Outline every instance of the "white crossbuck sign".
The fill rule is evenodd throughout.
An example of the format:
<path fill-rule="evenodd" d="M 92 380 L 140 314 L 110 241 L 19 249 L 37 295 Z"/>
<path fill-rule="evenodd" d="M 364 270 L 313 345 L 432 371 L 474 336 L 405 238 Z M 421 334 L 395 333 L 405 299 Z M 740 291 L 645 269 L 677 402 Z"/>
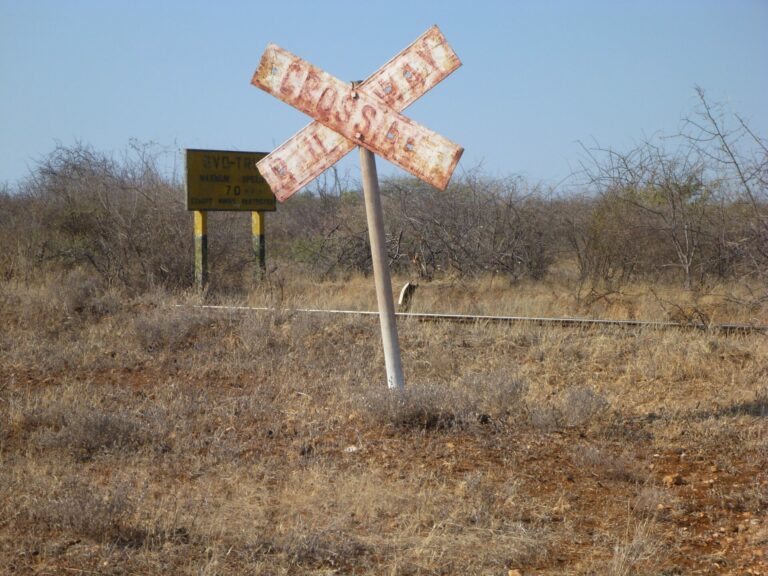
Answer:
<path fill-rule="evenodd" d="M 389 270 L 382 209 L 374 154 L 384 157 L 424 181 L 440 189 L 445 189 L 463 151 L 457 144 L 402 115 L 401 111 L 459 67 L 461 63 L 436 26 L 429 30 L 365 81 L 351 84 L 341 81 L 276 45 L 268 45 L 252 80 L 253 84 L 314 118 L 313 122 L 277 149 L 257 163 L 257 167 L 279 201 L 285 200 L 357 146 L 360 152 L 362 178 L 388 385 L 391 389 L 403 389 L 404 382 Z"/>
<path fill-rule="evenodd" d="M 283 201 L 314 179 L 358 145 L 392 162 L 422 180 L 440 189 L 445 189 L 463 151 L 457 144 L 404 116 L 400 112 L 459 67 L 461 63 L 438 28 L 434 26 L 362 83 L 355 85 L 338 79 L 274 44 L 268 45 L 252 80 L 253 84 L 316 119 L 256 165 L 279 201 Z"/>

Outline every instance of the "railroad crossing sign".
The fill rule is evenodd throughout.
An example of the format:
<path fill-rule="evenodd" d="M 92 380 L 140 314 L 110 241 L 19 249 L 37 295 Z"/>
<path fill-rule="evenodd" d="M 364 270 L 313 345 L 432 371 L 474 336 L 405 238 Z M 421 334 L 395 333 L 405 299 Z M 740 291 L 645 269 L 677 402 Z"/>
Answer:
<path fill-rule="evenodd" d="M 273 44 L 268 45 L 252 80 L 253 84 L 316 119 L 256 165 L 278 199 L 282 202 L 339 160 L 358 144 L 391 161 L 422 180 L 444 190 L 463 151 L 458 145 L 403 116 L 400 112 L 459 67 L 461 62 L 435 25 L 413 43 L 358 86 L 339 80 Z"/>
<path fill-rule="evenodd" d="M 404 383 L 387 256 L 380 196 L 374 152 L 428 183 L 444 191 L 464 149 L 448 139 L 402 115 L 401 111 L 459 67 L 461 63 L 435 25 L 365 81 L 347 84 L 274 44 L 268 44 L 251 83 L 310 116 L 316 120 L 256 164 L 278 200 L 283 201 L 335 163 L 356 146 L 360 148 L 361 168 L 388 384 L 390 388 L 402 389 Z"/>

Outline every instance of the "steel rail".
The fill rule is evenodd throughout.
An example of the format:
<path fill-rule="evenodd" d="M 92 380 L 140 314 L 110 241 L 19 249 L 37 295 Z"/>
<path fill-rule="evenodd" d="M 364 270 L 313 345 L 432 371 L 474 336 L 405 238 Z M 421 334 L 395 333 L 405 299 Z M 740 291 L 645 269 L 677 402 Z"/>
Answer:
<path fill-rule="evenodd" d="M 544 317 L 453 314 L 442 313 L 396 312 L 395 317 L 406 319 L 411 318 L 422 321 L 468 323 L 530 323 L 540 325 L 554 325 L 568 327 L 618 326 L 627 328 L 684 329 L 719 332 L 730 334 L 768 333 L 768 326 L 752 324 L 718 324 L 688 323 L 661 321 L 595 319 L 566 317 L 558 318 Z M 379 312 L 352 310 L 296 308 L 285 308 L 280 311 L 292 313 L 339 315 L 378 316 Z M 186 305 L 179 304 L 175 306 L 215 310 L 275 312 L 275 308 L 268 307 L 238 306 L 228 305 Z"/>

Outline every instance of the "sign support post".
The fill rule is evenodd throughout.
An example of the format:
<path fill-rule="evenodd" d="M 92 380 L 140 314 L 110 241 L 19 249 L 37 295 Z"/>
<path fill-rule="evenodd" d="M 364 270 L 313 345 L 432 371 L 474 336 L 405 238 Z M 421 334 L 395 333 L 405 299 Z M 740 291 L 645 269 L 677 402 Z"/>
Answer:
<path fill-rule="evenodd" d="M 252 243 L 256 266 L 255 275 L 258 280 L 264 278 L 266 271 L 266 256 L 265 233 L 265 214 L 261 211 L 254 211 L 251 213 L 252 219 Z"/>
<path fill-rule="evenodd" d="M 203 292 L 208 282 L 208 256 L 207 233 L 207 212 L 196 210 L 194 213 L 194 232 L 195 254 L 195 284 L 198 292 Z"/>
<path fill-rule="evenodd" d="M 392 290 L 387 254 L 380 192 L 374 154 L 362 146 L 359 147 L 362 178 L 376 292 L 380 318 L 380 323 L 388 387 L 392 389 L 404 389 L 404 381 Z"/>

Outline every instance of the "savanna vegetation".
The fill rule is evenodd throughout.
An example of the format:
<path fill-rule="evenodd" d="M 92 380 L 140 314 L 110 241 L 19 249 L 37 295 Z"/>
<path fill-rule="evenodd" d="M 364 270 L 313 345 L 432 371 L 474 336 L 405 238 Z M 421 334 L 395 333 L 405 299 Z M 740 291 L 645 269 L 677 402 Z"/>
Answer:
<path fill-rule="evenodd" d="M 535 574 L 768 574 L 768 345 L 765 332 L 725 334 L 713 330 L 428 323 L 406 318 L 399 323 L 407 388 L 401 395 L 386 390 L 377 322 L 369 317 L 304 315 L 297 308 L 375 309 L 364 208 L 358 186 L 332 174 L 267 217 L 268 271 L 257 283 L 244 214 L 210 215 L 211 284 L 204 295 L 193 291 L 192 225 L 179 178 L 167 175 L 154 148 L 134 145 L 120 157 L 78 145 L 57 147 L 23 180 L 0 191 L 0 567 L 8 574 L 495 574 L 507 576 Z M 479 169 L 458 174 L 444 194 L 405 177 L 382 182 L 389 258 L 396 282 L 417 281 L 413 310 L 471 313 L 671 320 L 708 326 L 721 322 L 768 325 L 768 149 L 748 123 L 708 102 L 700 91 L 700 105 L 675 137 L 642 142 L 629 151 L 584 146 L 584 165 L 567 192 L 516 178 L 489 179 Z M 272 311 L 213 310 L 195 307 L 204 302 L 256 305 Z"/>

